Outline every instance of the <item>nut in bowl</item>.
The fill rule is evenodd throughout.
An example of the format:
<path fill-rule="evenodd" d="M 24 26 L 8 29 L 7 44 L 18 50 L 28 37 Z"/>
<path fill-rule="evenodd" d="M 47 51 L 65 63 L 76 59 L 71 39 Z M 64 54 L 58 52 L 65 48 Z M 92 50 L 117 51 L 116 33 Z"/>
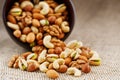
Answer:
<path fill-rule="evenodd" d="M 40 1 L 36 0 L 6 0 L 3 9 L 3 20 L 7 31 L 11 38 L 17 43 L 23 47 L 29 50 L 31 50 L 31 46 L 29 45 L 32 45 L 32 47 L 36 45 L 42 44 L 42 40 L 38 40 L 36 38 L 38 34 L 42 34 L 43 37 L 40 39 L 43 39 L 44 37 L 44 36 L 48 35 L 48 34 L 61 40 L 65 40 L 70 34 L 73 29 L 75 20 L 75 14 L 74 7 L 71 1 L 72 0 L 44 0 Z M 32 41 L 31 38 L 30 38 L 31 36 L 29 35 L 32 35 Z M 35 43 L 34 44 L 34 45 L 31 44 Z M 20 35 L 17 35 L 18 34 Z"/>

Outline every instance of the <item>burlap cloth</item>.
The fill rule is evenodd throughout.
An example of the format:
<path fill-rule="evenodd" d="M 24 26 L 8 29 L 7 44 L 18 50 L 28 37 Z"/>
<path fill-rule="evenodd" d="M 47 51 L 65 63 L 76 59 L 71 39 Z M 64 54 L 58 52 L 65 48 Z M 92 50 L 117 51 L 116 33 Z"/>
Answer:
<path fill-rule="evenodd" d="M 77 15 L 76 19 L 76 23 L 74 29 L 69 37 L 65 42 L 75 39 L 83 41 L 84 45 L 88 46 L 97 51 L 100 55 L 102 59 L 102 63 L 101 66 L 96 67 L 92 67 L 92 71 L 90 73 L 86 74 L 82 74 L 82 76 L 80 77 L 75 77 L 64 74 L 60 74 L 60 77 L 57 79 L 55 80 L 120 80 L 120 0 L 73 0 L 73 2 L 75 6 Z M 12 69 L 7 67 L 7 63 L 10 57 L 14 54 L 25 52 L 26 50 L 21 47 L 12 41 L 10 37 L 8 35 L 5 29 L 1 17 L 0 22 L 1 26 L 0 27 L 0 80 L 49 80 L 44 73 L 39 72 L 35 72 L 29 73 L 31 72 L 22 71 L 18 69 Z M 2 8 L 4 0 L 0 0 L 0 11 L 2 14 Z"/>

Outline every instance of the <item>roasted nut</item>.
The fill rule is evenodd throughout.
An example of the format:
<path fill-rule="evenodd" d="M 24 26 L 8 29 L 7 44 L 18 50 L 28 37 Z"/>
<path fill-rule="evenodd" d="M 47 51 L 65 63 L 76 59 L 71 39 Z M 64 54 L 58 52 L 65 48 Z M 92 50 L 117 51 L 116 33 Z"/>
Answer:
<path fill-rule="evenodd" d="M 79 41 L 75 40 L 73 40 L 67 43 L 67 47 L 71 49 L 79 48 L 84 45 L 83 44 L 83 43 Z"/>
<path fill-rule="evenodd" d="M 27 60 L 27 65 L 28 65 L 27 67 L 27 71 L 32 72 L 38 69 L 39 67 L 39 65 L 37 61 L 33 60 Z"/>
<path fill-rule="evenodd" d="M 55 69 L 53 67 L 53 63 L 50 63 L 48 67 L 48 70 L 53 69 Z"/>
<path fill-rule="evenodd" d="M 83 64 L 81 69 L 82 71 L 83 72 L 88 73 L 92 70 L 91 69 L 88 63 L 84 63 L 86 64 Z"/>
<path fill-rule="evenodd" d="M 38 58 L 38 62 L 41 63 L 45 61 L 46 59 L 47 50 L 43 50 L 39 55 Z"/>
<path fill-rule="evenodd" d="M 53 14 L 54 12 L 54 11 L 51 7 L 48 14 Z"/>
<path fill-rule="evenodd" d="M 33 0 L 34 5 L 35 4 L 38 4 L 39 2 L 39 0 Z"/>
<path fill-rule="evenodd" d="M 42 46 L 34 46 L 33 48 L 32 46 L 32 51 L 38 54 L 42 52 L 44 49 L 44 47 Z"/>
<path fill-rule="evenodd" d="M 63 21 L 61 17 L 60 17 L 56 19 L 55 22 L 56 25 L 61 25 L 61 24 Z"/>
<path fill-rule="evenodd" d="M 23 31 L 24 28 L 24 24 L 22 22 L 18 22 L 18 24 L 21 30 L 22 29 Z"/>
<path fill-rule="evenodd" d="M 36 27 L 40 27 L 40 23 L 37 19 L 33 19 L 32 21 L 32 25 Z"/>
<path fill-rule="evenodd" d="M 7 22 L 8 27 L 14 30 L 20 29 L 18 28 L 20 27 L 16 24 L 10 23 L 12 22 Z"/>
<path fill-rule="evenodd" d="M 88 61 L 87 57 L 83 56 L 80 55 L 79 58 L 80 60 L 84 60 L 85 62 L 89 62 Z"/>
<path fill-rule="evenodd" d="M 7 16 L 8 21 L 14 24 L 16 24 L 16 20 L 14 16 L 10 15 Z"/>
<path fill-rule="evenodd" d="M 29 44 L 30 43 L 34 42 L 35 38 L 35 34 L 32 32 L 31 32 L 27 35 L 26 40 Z"/>
<path fill-rule="evenodd" d="M 67 69 L 67 74 L 73 75 L 77 77 L 81 76 L 81 71 L 78 69 L 74 67 L 71 67 Z"/>
<path fill-rule="evenodd" d="M 31 11 L 33 9 L 33 5 L 32 2 L 28 1 L 23 1 L 20 6 L 20 7 L 26 11 Z"/>
<path fill-rule="evenodd" d="M 59 77 L 59 74 L 54 70 L 48 70 L 46 73 L 47 77 L 54 79 Z"/>
<path fill-rule="evenodd" d="M 61 27 L 62 31 L 66 33 L 70 31 L 70 29 L 69 25 L 67 21 L 65 21 L 61 23 Z"/>
<path fill-rule="evenodd" d="M 65 65 L 60 65 L 59 69 L 57 71 L 61 73 L 65 73 L 67 71 L 68 67 Z"/>
<path fill-rule="evenodd" d="M 39 40 L 38 42 L 37 40 L 37 44 L 42 46 L 43 44 L 43 40 Z"/>
<path fill-rule="evenodd" d="M 26 16 L 24 20 L 27 25 L 30 25 L 32 22 L 32 17 L 31 16 L 27 16 L 27 18 Z"/>
<path fill-rule="evenodd" d="M 8 63 L 8 67 L 13 67 L 14 64 L 16 60 L 19 56 L 17 55 L 13 55 L 9 61 Z"/>
<path fill-rule="evenodd" d="M 48 21 L 53 24 L 54 22 L 55 24 L 56 18 L 55 16 L 50 16 L 49 18 L 48 16 Z"/>
<path fill-rule="evenodd" d="M 37 54 L 36 53 L 32 53 L 27 56 L 27 60 L 33 60 L 37 59 Z"/>
<path fill-rule="evenodd" d="M 49 21 L 44 19 L 42 19 L 41 21 L 40 19 L 40 24 L 43 26 L 48 26 L 49 25 Z"/>
<path fill-rule="evenodd" d="M 19 30 L 15 30 L 13 33 L 13 34 L 16 38 L 20 38 L 21 36 L 21 31 Z"/>
<path fill-rule="evenodd" d="M 10 10 L 10 14 L 13 16 L 17 16 L 21 15 L 22 11 L 20 8 L 13 8 Z"/>
<path fill-rule="evenodd" d="M 55 47 L 55 52 L 56 54 L 60 54 L 62 52 L 62 48 L 60 47 Z"/>
<path fill-rule="evenodd" d="M 42 8 L 40 12 L 41 14 L 46 15 L 48 14 L 50 9 L 48 4 L 46 2 L 42 1 L 40 2 L 39 3 L 39 7 Z"/>
<path fill-rule="evenodd" d="M 49 62 L 43 62 L 39 67 L 40 71 L 43 72 L 47 72 L 48 70 L 48 68 L 47 68 L 49 64 Z"/>
<path fill-rule="evenodd" d="M 34 8 L 32 11 L 32 13 L 40 13 L 40 9 Z"/>
<path fill-rule="evenodd" d="M 25 43 L 26 41 L 27 36 L 23 34 L 22 36 L 21 34 L 20 40 Z"/>
<path fill-rule="evenodd" d="M 73 51 L 70 56 L 72 56 L 70 57 L 74 59 L 74 60 L 78 59 L 80 55 L 77 51 Z"/>
<path fill-rule="evenodd" d="M 37 34 L 39 32 L 38 28 L 37 28 L 33 26 L 32 25 L 31 29 L 34 34 Z"/>
<path fill-rule="evenodd" d="M 70 55 L 74 50 L 67 48 L 65 48 L 65 50 L 61 52 L 60 57 L 62 58 L 66 58 L 70 56 Z"/>
<path fill-rule="evenodd" d="M 65 58 L 65 64 L 68 65 L 71 63 L 72 59 L 70 57 L 66 57 L 68 58 Z"/>
<path fill-rule="evenodd" d="M 53 62 L 58 59 L 58 55 L 56 54 L 47 54 L 47 61 L 52 62 Z"/>
<path fill-rule="evenodd" d="M 18 57 L 15 62 L 13 66 L 13 68 L 19 68 L 18 64 L 19 60 L 19 57 Z"/>
<path fill-rule="evenodd" d="M 59 69 L 60 65 L 61 65 L 65 64 L 65 60 L 60 58 L 60 59 L 55 60 L 53 63 L 53 68 L 55 69 Z"/>
<path fill-rule="evenodd" d="M 27 68 L 27 61 L 24 59 L 20 57 L 19 56 L 19 60 L 18 65 L 21 70 L 26 70 Z"/>
<path fill-rule="evenodd" d="M 65 35 L 66 34 L 62 33 L 58 36 L 57 35 L 58 39 L 63 39 Z"/>
<path fill-rule="evenodd" d="M 43 35 L 41 32 L 36 35 L 36 40 L 38 40 L 38 41 L 42 39 Z"/>
<path fill-rule="evenodd" d="M 33 18 L 36 19 L 40 20 L 45 18 L 45 16 L 39 13 L 33 13 Z"/>
<path fill-rule="evenodd" d="M 53 49 L 48 49 L 48 54 L 54 54 L 55 52 L 55 50 Z"/>
<path fill-rule="evenodd" d="M 22 34 L 27 34 L 31 32 L 31 28 L 27 27 L 25 27 L 22 32 L 24 33 Z"/>
<path fill-rule="evenodd" d="M 61 4 L 59 5 L 55 8 L 55 12 L 58 13 L 63 13 L 66 9 L 66 8 L 65 4 Z"/>
<path fill-rule="evenodd" d="M 80 63 L 79 65 L 77 61 L 73 61 L 68 65 L 71 67 L 76 67 L 77 69 L 81 69 L 81 65 Z"/>
<path fill-rule="evenodd" d="M 54 45 L 50 42 L 51 40 L 51 36 L 49 34 L 47 37 L 46 35 L 43 39 L 43 43 L 45 47 L 50 48 L 54 48 Z"/>

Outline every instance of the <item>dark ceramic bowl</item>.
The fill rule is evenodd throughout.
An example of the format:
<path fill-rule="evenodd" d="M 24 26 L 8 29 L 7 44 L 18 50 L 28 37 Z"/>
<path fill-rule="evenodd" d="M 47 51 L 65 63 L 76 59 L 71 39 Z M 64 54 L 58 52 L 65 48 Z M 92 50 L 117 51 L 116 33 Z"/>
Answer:
<path fill-rule="evenodd" d="M 7 31 L 11 38 L 18 44 L 24 48 L 29 49 L 27 50 L 31 50 L 31 49 L 28 43 L 24 43 L 19 40 L 15 37 L 14 38 L 13 31 L 7 26 L 6 21 L 7 23 L 7 15 L 9 11 L 11 8 L 11 7 L 15 1 L 19 1 L 17 0 L 5 0 L 5 3 L 4 3 L 2 15 L 3 15 L 3 21 L 5 25 Z M 75 10 L 73 4 L 71 0 L 55 0 L 56 2 L 61 3 L 65 3 L 67 7 L 68 12 L 69 20 L 68 19 L 70 26 L 70 32 L 66 34 L 64 38 L 62 39 L 64 40 L 68 38 L 68 37 L 71 33 L 71 32 L 73 29 L 75 21 Z"/>

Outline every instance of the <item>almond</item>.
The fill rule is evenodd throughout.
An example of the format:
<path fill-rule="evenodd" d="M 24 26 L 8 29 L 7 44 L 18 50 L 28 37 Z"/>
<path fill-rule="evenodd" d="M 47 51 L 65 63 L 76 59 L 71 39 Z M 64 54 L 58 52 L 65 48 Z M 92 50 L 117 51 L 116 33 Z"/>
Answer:
<path fill-rule="evenodd" d="M 58 71 L 57 73 L 55 70 L 48 70 L 46 73 L 47 77 L 54 79 L 59 77 Z"/>
<path fill-rule="evenodd" d="M 33 13 L 33 18 L 36 19 L 40 20 L 45 18 L 45 16 L 39 13 Z"/>
<path fill-rule="evenodd" d="M 65 64 L 68 65 L 72 62 L 72 58 L 68 57 L 69 58 L 65 58 Z"/>
<path fill-rule="evenodd" d="M 14 16 L 10 15 L 7 16 L 8 21 L 14 24 L 16 24 L 16 20 Z"/>
<path fill-rule="evenodd" d="M 34 8 L 32 11 L 32 13 L 40 13 L 40 9 Z"/>
<path fill-rule="evenodd" d="M 59 67 L 58 72 L 63 73 L 65 73 L 67 71 L 68 67 L 65 65 L 60 65 L 60 69 Z"/>
<path fill-rule="evenodd" d="M 31 28 L 27 27 L 25 27 L 22 32 L 24 33 L 22 34 L 27 34 L 31 32 Z"/>

